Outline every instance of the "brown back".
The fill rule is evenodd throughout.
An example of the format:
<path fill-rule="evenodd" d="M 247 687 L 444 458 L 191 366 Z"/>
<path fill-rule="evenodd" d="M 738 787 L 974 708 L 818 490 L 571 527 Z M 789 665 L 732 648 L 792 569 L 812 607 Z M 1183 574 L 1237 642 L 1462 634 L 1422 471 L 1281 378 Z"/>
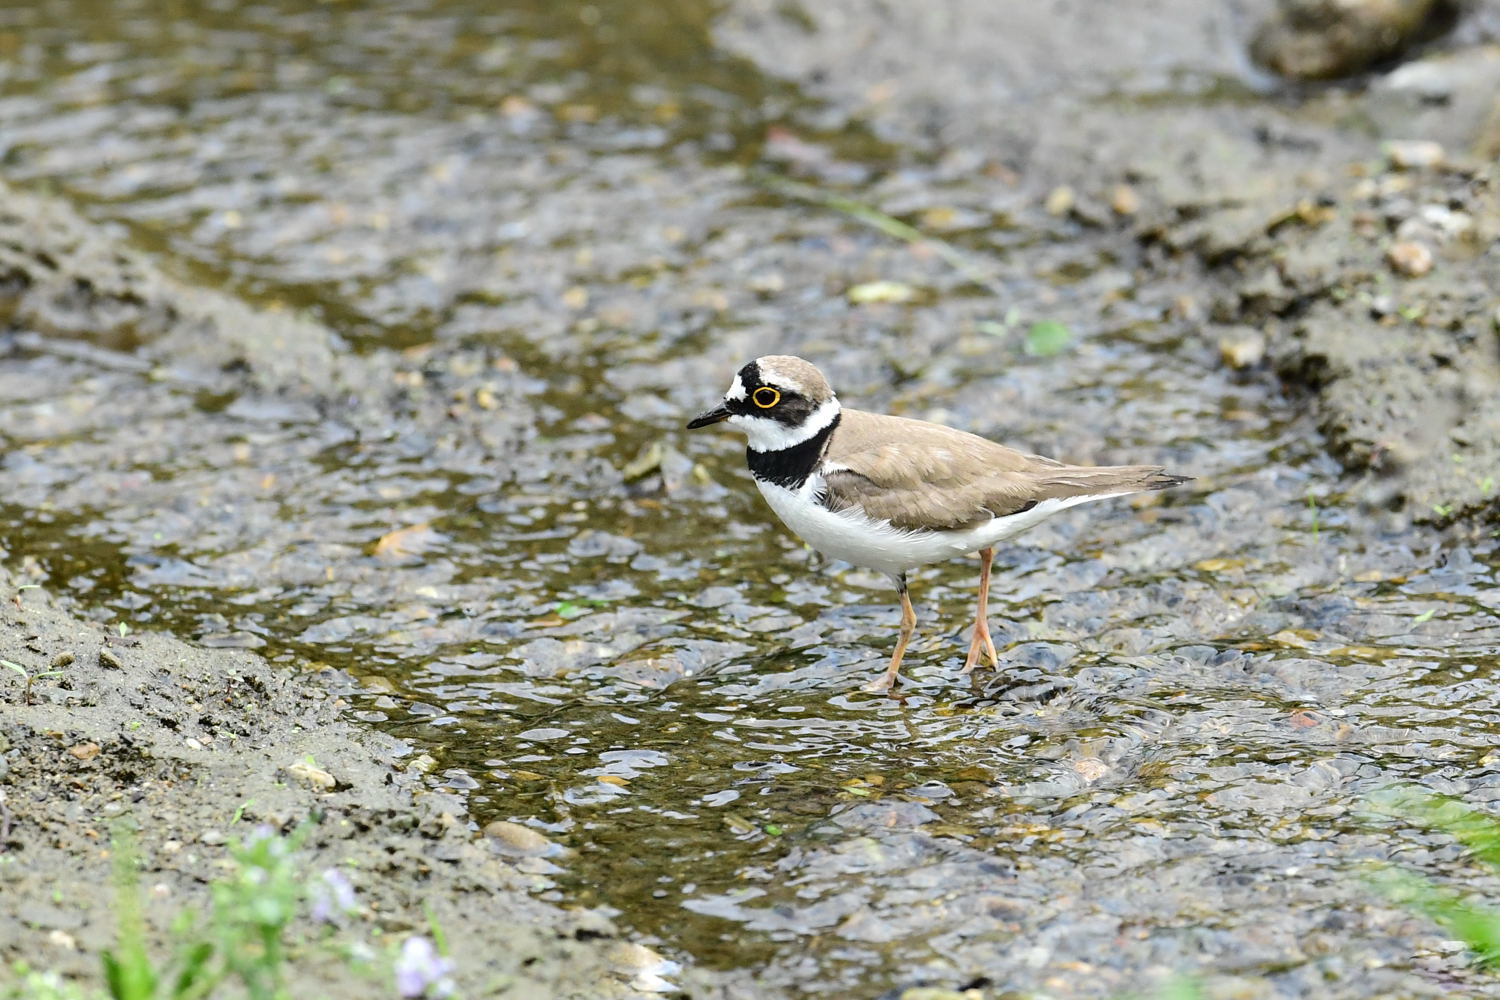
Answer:
<path fill-rule="evenodd" d="M 991 519 L 1017 513 L 1047 499 L 1114 495 L 1166 488 L 1185 480 L 1165 474 L 1160 466 L 1089 467 L 1068 465 L 1044 457 L 1026 454 L 972 434 L 933 423 L 845 408 L 825 456 L 826 502 L 834 509 L 858 507 L 868 515 L 906 529 L 954 530 L 972 527 Z"/>

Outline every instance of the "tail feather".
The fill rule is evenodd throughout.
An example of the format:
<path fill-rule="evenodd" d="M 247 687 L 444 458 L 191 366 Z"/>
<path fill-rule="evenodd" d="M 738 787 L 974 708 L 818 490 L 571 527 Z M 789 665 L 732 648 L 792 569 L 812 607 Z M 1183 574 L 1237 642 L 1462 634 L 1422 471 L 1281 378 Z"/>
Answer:
<path fill-rule="evenodd" d="M 1042 480 L 1042 485 L 1060 495 L 1115 495 L 1167 489 L 1191 481 L 1193 477 L 1170 474 L 1161 466 L 1133 466 L 1089 467 L 1069 466 L 1049 473 Z"/>

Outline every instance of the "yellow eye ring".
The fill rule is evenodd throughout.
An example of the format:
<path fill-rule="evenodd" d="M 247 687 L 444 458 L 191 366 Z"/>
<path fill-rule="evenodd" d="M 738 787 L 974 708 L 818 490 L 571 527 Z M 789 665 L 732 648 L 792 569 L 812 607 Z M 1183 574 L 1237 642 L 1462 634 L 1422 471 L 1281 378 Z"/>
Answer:
<path fill-rule="evenodd" d="M 751 399 L 757 407 L 764 409 L 772 408 L 779 403 L 781 396 L 780 392 L 773 387 L 763 386 L 756 389 L 752 394 Z"/>

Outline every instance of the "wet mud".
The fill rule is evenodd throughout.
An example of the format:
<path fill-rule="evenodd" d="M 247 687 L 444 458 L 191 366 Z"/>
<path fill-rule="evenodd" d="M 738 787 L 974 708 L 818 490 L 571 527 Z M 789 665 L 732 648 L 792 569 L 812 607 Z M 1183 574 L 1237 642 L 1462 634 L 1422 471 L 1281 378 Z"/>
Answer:
<path fill-rule="evenodd" d="M 1442 879 L 1472 880 L 1456 850 L 1428 831 L 1367 817 L 1369 793 L 1404 780 L 1486 804 L 1494 797 L 1500 595 L 1494 535 L 1494 299 L 1493 92 L 1483 4 L 1406 63 L 1345 86 L 1294 91 L 1254 66 L 1246 46 L 1270 5 L 1131 4 L 1106 40 L 1082 6 L 1036 4 L 1012 23 L 981 4 L 407 4 L 375 16 L 349 5 L 200 8 L 162 27 L 152 7 L 115 19 L 78 0 L 7 12 L 0 40 L 16 53 L 0 86 L 0 550 L 17 580 L 44 583 L 56 630 L 84 621 L 75 686 L 117 709 L 85 716 L 60 682 L 31 708 L 4 690 L 13 832 L 32 850 L 27 898 L 86 845 L 41 846 L 68 821 L 48 761 L 83 739 L 132 764 L 73 807 L 86 819 L 131 781 L 184 832 L 227 822 L 205 780 L 213 749 L 179 752 L 166 722 L 139 746 L 116 729 L 129 712 L 94 664 L 104 627 L 148 634 L 126 665 L 184 720 L 217 682 L 182 692 L 161 677 L 171 656 L 266 685 L 213 725 L 269 746 L 316 730 L 319 765 L 352 771 L 338 806 L 369 831 L 316 849 L 452 855 L 392 870 L 371 892 L 440 898 L 487 963 L 548 955 L 518 982 L 575 975 L 631 990 L 606 946 L 624 939 L 682 963 L 671 983 L 693 997 L 894 996 L 919 987 L 1002 996 L 1116 996 L 1196 974 L 1210 996 L 1488 995 L 1497 989 L 1441 932 L 1375 893 L 1364 874 L 1392 858 Z M 1003 669 L 959 678 L 977 567 L 962 561 L 913 574 L 920 629 L 899 700 L 861 693 L 895 641 L 895 600 L 880 577 L 817 560 L 776 524 L 747 479 L 739 439 L 681 430 L 746 359 L 773 351 L 816 359 L 850 404 L 939 420 L 1076 462 L 1155 462 L 1198 477 L 1191 489 L 1069 513 L 1015 540 L 998 557 L 990 611 Z M 69 970 L 86 976 L 107 899 L 78 889 L 88 911 Z M 836 194 L 926 233 L 906 242 L 838 208 Z M 283 764 L 268 750 L 247 756 L 234 793 Z M 453 817 L 440 831 L 402 829 L 365 813 Z M 26 650 L 28 605 L 11 609 L 6 641 Z M 418 777 L 389 762 L 398 744 L 429 760 Z M 1027 333 L 1041 322 L 1067 334 L 1038 351 Z M 514 947 L 496 931 L 520 922 L 540 928 Z M 18 950 L 56 928 L 20 926 Z M 595 920 L 613 940 L 578 943 Z M 286 789 L 288 815 L 314 800 Z"/>
<path fill-rule="evenodd" d="M 348 873 L 364 923 L 377 935 L 426 934 L 434 919 L 450 933 L 452 949 L 467 956 L 459 985 L 471 995 L 542 998 L 632 996 L 642 953 L 599 913 L 560 910 L 535 900 L 533 890 L 545 867 L 520 861 L 503 843 L 471 834 L 461 802 L 424 782 L 424 758 L 411 746 L 350 723 L 340 681 L 272 669 L 255 655 L 203 648 L 153 634 L 122 634 L 58 610 L 46 593 L 0 577 L 0 656 L 37 674 L 30 684 L 7 672 L 0 723 L 0 881 L 7 903 L 0 915 L 0 933 L 7 970 L 18 959 L 86 981 L 98 980 L 100 951 L 116 946 L 118 892 L 141 893 L 151 947 L 165 954 L 182 913 L 206 907 L 207 884 L 223 874 L 227 842 L 262 824 L 285 832 L 312 820 L 298 853 L 311 873 L 331 868 Z M 318 948 L 293 945 L 289 966 L 300 995 L 360 996 L 372 989 Z M 118 889 L 114 870 L 122 825 L 130 827 L 140 886 Z"/>

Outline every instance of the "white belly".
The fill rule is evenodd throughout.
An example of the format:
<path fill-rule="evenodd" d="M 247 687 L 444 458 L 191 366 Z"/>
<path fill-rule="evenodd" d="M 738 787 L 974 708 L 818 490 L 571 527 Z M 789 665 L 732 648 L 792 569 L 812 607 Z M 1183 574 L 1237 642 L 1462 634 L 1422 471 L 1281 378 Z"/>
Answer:
<path fill-rule="evenodd" d="M 785 525 L 814 548 L 828 556 L 895 576 L 911 568 L 982 550 L 1027 529 L 1063 509 L 1099 497 L 1093 496 L 1043 501 L 1029 511 L 994 519 L 973 528 L 949 531 L 911 531 L 892 526 L 888 521 L 872 519 L 854 507 L 832 512 L 818 501 L 824 485 L 820 476 L 812 476 L 796 491 L 756 479 L 760 492 Z"/>

